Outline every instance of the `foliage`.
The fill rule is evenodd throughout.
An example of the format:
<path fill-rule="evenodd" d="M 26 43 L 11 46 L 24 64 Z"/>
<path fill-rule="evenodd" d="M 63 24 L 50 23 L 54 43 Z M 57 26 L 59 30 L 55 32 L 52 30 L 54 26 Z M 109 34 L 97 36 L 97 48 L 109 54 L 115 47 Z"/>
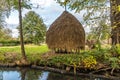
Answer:
<path fill-rule="evenodd" d="M 8 5 L 7 0 L 1 0 L 0 3 L 1 7 L 0 5 L 0 27 L 2 23 L 2 27 L 5 21 L 5 17 L 7 14 L 7 17 L 9 13 L 9 9 L 10 7 Z"/>
<path fill-rule="evenodd" d="M 115 44 L 117 45 L 113 45 L 112 48 L 113 52 L 120 56 L 120 44 Z"/>
<path fill-rule="evenodd" d="M 35 44 L 39 44 L 43 42 L 44 42 L 45 38 L 46 29 L 46 25 L 43 23 L 43 19 L 37 14 L 33 11 L 31 11 L 27 13 L 23 19 L 22 24 L 23 22 L 23 32 L 24 40 L 26 41 L 30 41 L 30 42 Z"/>
<path fill-rule="evenodd" d="M 95 57 L 96 60 L 100 62 L 105 62 L 108 57 L 110 57 L 110 55 L 109 48 L 107 49 L 98 49 L 100 50 L 97 49 L 93 50 L 89 53 L 87 54 L 90 54 Z"/>
<path fill-rule="evenodd" d="M 98 21 L 98 26 L 96 27 L 92 27 L 90 32 L 88 33 L 87 38 L 87 39 L 92 40 L 92 39 L 103 40 L 110 38 L 111 29 L 109 25 L 104 22 L 104 18 L 103 20 Z"/>
<path fill-rule="evenodd" d="M 120 5 L 118 5 L 118 11 L 120 11 Z"/>
<path fill-rule="evenodd" d="M 5 22 L 4 19 L 3 13 L 0 11 L 0 29 L 3 27 Z"/>
<path fill-rule="evenodd" d="M 120 68 L 120 63 L 119 65 L 120 59 L 120 45 L 118 44 L 112 46 L 110 51 L 111 53 L 111 55 L 109 55 L 108 60 L 110 62 L 110 66 L 113 68 Z"/>
<path fill-rule="evenodd" d="M 11 6 L 11 9 L 14 9 L 18 10 L 18 0 L 7 0 L 9 6 Z M 22 8 L 31 9 L 31 5 L 33 5 L 28 2 L 31 0 L 22 0 L 21 4 Z"/>
<path fill-rule="evenodd" d="M 96 1 L 88 0 L 56 0 L 57 2 L 64 6 L 64 5 L 67 1 L 67 5 L 69 1 L 69 5 L 68 5 L 70 9 L 71 7 L 72 11 L 73 9 L 77 11 L 79 11 L 86 8 L 94 8 L 92 7 L 98 8 L 98 6 L 102 6 L 104 2 L 105 4 L 106 0 L 94 0 Z"/>
<path fill-rule="evenodd" d="M 91 52 L 94 57 L 95 57 L 98 62 L 99 60 L 99 62 L 104 64 L 110 66 L 110 67 L 115 69 L 120 68 L 120 66 L 119 61 L 120 63 L 119 57 L 120 57 L 119 53 L 115 53 L 118 51 L 114 48 L 116 47 L 111 47 L 113 48 L 108 49 L 110 48 L 106 49 L 104 49 L 96 50 L 92 52 Z M 117 46 L 118 46 L 118 45 L 117 44 Z"/>
<path fill-rule="evenodd" d="M 0 35 L 0 40 L 7 40 L 12 39 L 12 32 L 9 28 L 5 28 L 3 27 L 1 28 L 0 29 L 0 33 L 1 37 Z"/>
<path fill-rule="evenodd" d="M 0 28 L 2 24 L 2 27 L 5 22 L 4 19 L 5 21 L 5 16 L 9 17 L 11 10 L 18 10 L 18 0 L 1 0 L 0 3 L 1 7 L 0 5 Z M 29 0 L 23 0 L 22 3 L 22 8 L 31 9 L 32 6 L 33 5 L 29 3 Z"/>
<path fill-rule="evenodd" d="M 65 55 L 56 56 L 52 57 L 52 58 L 50 62 L 52 64 L 56 64 L 57 66 L 56 62 L 57 63 L 64 65 L 71 66 L 77 65 L 75 66 L 80 66 L 82 64 L 80 62 L 82 58 L 81 57 L 83 56 L 76 54 L 63 54 Z"/>
<path fill-rule="evenodd" d="M 5 58 L 1 53 L 0 51 L 0 63 L 4 62 L 5 60 Z"/>
<path fill-rule="evenodd" d="M 8 40 L 4 41 L 6 40 L 2 41 L 1 39 L 0 44 L 0 46 L 16 46 L 20 44 L 20 42 L 15 40 Z"/>
<path fill-rule="evenodd" d="M 111 34 L 112 42 L 113 45 L 118 44 L 120 43 L 120 39 L 119 37 L 120 31 L 120 27 L 119 29 L 120 25 L 120 18 L 118 18 L 120 15 L 119 7 L 120 3 L 120 1 L 118 0 L 112 0 L 110 1 L 111 9 L 111 24 L 112 30 Z"/>
<path fill-rule="evenodd" d="M 51 57 L 44 59 L 40 59 L 42 60 L 38 63 L 41 65 L 49 66 L 53 66 L 59 68 L 65 68 L 65 66 L 72 67 L 76 70 L 76 69 L 81 68 L 92 69 L 96 69 L 97 62 L 96 58 L 95 58 L 91 55 L 89 53 L 89 55 L 86 53 L 82 53 L 80 54 L 67 54 L 55 55 Z"/>
<path fill-rule="evenodd" d="M 101 39 L 105 39 L 110 37 L 110 30 L 111 32 L 110 23 L 110 7 L 108 5 L 109 1 L 107 0 L 94 0 L 96 1 L 88 0 L 56 0 L 60 5 L 64 6 L 66 3 L 67 5 L 69 8 L 69 9 L 74 10 L 74 11 L 79 13 L 82 12 L 84 13 L 83 16 L 84 21 L 83 22 L 84 26 L 89 26 L 90 30 L 91 28 L 90 32 L 87 37 L 91 39 L 96 39 L 100 38 Z"/>
<path fill-rule="evenodd" d="M 120 60 L 116 57 L 111 57 L 110 56 L 109 61 L 111 64 L 110 65 L 111 67 L 117 69 L 115 68 L 120 68 L 119 61 Z"/>
<path fill-rule="evenodd" d="M 97 63 L 96 59 L 92 56 L 87 56 L 89 57 L 85 57 L 83 60 L 84 67 L 86 68 L 93 69 L 91 68 L 95 69 Z"/>
<path fill-rule="evenodd" d="M 94 0 L 96 1 L 88 0 L 73 0 L 75 1 L 71 0 L 64 0 L 64 3 L 63 0 L 56 0 L 60 5 L 65 6 L 63 5 L 68 4 L 69 9 L 74 10 L 77 12 L 79 12 L 83 10 L 84 10 L 85 14 L 84 15 L 84 21 L 88 22 L 89 20 L 89 23 L 93 23 L 92 18 L 95 22 L 96 18 L 98 21 L 100 17 L 104 17 L 105 19 L 105 13 L 106 15 L 105 11 L 108 10 L 107 7 L 106 2 L 107 4 L 107 0 Z M 98 13 L 98 15 L 95 14 Z"/>

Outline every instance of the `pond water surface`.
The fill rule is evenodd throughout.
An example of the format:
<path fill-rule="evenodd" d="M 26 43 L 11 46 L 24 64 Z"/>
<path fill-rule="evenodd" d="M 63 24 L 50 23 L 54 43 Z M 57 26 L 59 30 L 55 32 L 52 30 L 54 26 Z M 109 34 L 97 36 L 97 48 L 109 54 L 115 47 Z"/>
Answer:
<path fill-rule="evenodd" d="M 61 74 L 52 72 L 39 70 L 31 69 L 24 69 L 26 68 L 20 69 L 21 68 L 15 69 L 17 68 L 13 69 L 7 68 L 8 69 L 4 68 L 0 68 L 0 80 L 107 80 L 109 79 L 94 78 L 80 76 L 76 76 Z"/>

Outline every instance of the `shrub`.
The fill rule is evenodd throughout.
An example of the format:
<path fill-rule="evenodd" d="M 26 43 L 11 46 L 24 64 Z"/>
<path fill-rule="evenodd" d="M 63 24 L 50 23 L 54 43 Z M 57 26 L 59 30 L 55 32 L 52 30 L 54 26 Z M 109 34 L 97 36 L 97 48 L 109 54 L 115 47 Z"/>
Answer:
<path fill-rule="evenodd" d="M 94 69 L 95 69 L 95 67 L 97 63 L 96 59 L 92 56 L 88 56 L 83 59 L 83 64 L 85 68 Z"/>
<path fill-rule="evenodd" d="M 20 41 L 16 40 L 1 40 L 0 42 L 1 46 L 16 46 L 20 44 Z"/>

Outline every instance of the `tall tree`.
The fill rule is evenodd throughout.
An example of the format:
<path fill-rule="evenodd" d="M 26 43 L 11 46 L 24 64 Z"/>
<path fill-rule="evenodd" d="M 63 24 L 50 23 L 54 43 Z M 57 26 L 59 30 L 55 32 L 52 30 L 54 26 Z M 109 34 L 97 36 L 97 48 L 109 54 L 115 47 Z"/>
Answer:
<path fill-rule="evenodd" d="M 111 8 L 111 21 L 112 31 L 111 36 L 112 34 L 111 38 L 112 36 L 112 42 L 113 46 L 115 44 L 120 44 L 120 0 L 110 0 Z"/>
<path fill-rule="evenodd" d="M 23 58 L 23 60 L 26 60 L 26 57 L 24 48 L 24 44 L 22 32 L 22 20 L 21 9 L 26 8 L 26 9 L 30 9 L 31 8 L 31 4 L 29 4 L 29 1 L 31 0 L 21 0 L 23 1 L 19 0 L 1 0 L 0 3 L 1 7 L 0 5 L 0 16 L 1 14 L 1 12 L 5 12 L 8 14 L 6 14 L 8 17 L 11 11 L 12 10 L 19 10 L 19 22 L 21 27 L 20 30 L 21 40 L 20 38 L 21 44 L 21 51 Z M 5 14 L 6 13 L 2 13 L 2 15 Z M 0 19 L 1 21 L 2 19 Z M 4 16 L 5 16 L 6 15 L 4 15 Z M 3 19 L 3 20 L 4 20 L 5 19 Z M 1 16 L 0 17 L 1 18 Z"/>
<path fill-rule="evenodd" d="M 46 29 L 46 25 L 44 23 L 42 18 L 37 14 L 33 11 L 29 11 L 25 16 L 23 19 L 22 24 L 23 22 L 23 30 L 24 38 L 26 41 L 30 41 L 30 42 L 35 44 L 39 44 L 43 42 L 44 42 L 45 38 Z"/>
<path fill-rule="evenodd" d="M 19 8 L 18 6 L 19 14 L 19 19 L 20 31 L 20 37 L 21 47 L 21 51 L 23 59 L 24 60 L 26 61 L 26 57 L 24 45 L 23 34 L 23 33 L 22 29 L 23 31 L 22 26 L 22 19 L 21 6 L 21 0 L 19 0 Z"/>

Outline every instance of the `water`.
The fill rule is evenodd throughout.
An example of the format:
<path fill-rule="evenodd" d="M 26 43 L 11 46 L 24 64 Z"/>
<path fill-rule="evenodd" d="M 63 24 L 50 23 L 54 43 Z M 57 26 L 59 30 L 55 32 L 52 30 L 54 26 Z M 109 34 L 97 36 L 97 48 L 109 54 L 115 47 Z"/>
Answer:
<path fill-rule="evenodd" d="M 94 78 L 85 77 L 81 76 L 76 76 L 61 74 L 52 72 L 39 70 L 29 69 L 24 69 L 26 68 L 21 69 L 19 68 L 15 69 L 17 68 L 11 69 L 9 68 L 5 69 L 6 68 L 0 68 L 0 80 L 107 80 L 109 79 Z"/>

